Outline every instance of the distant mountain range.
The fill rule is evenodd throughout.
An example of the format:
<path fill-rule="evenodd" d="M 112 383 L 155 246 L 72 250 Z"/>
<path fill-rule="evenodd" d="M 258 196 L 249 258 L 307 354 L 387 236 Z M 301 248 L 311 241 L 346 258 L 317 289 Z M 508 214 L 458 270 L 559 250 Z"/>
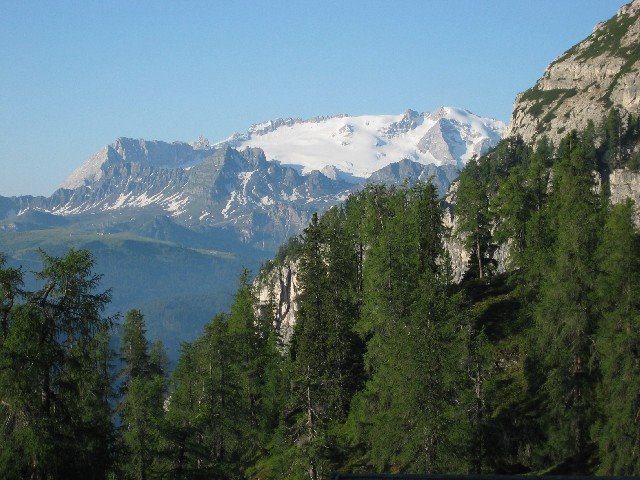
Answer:
<path fill-rule="evenodd" d="M 432 179 L 443 193 L 471 157 L 484 153 L 501 139 L 506 125 L 496 120 L 483 118 L 464 110 L 444 107 L 430 114 L 409 110 L 400 115 L 320 117 L 308 120 L 281 119 L 254 125 L 248 131 L 212 145 L 204 138 L 192 143 L 121 138 L 97 152 L 70 175 L 61 188 L 48 197 L 37 196 L 0 197 L 0 251 L 5 250 L 16 264 L 35 262 L 34 249 L 41 246 L 54 253 L 70 246 L 87 247 L 96 253 L 99 266 L 108 271 L 104 284 L 114 287 L 114 310 L 146 306 L 160 319 L 149 319 L 150 330 L 165 338 L 172 332 L 171 341 L 191 338 L 208 317 L 226 306 L 223 292 L 231 292 L 242 265 L 254 269 L 289 237 L 298 234 L 307 224 L 313 212 L 326 210 L 369 182 L 390 183 Z M 178 313 L 170 319 L 165 318 L 170 304 L 184 304 L 184 299 L 195 295 L 210 299 L 199 303 L 201 311 L 190 309 L 188 321 Z M 207 270 L 193 269 L 201 256 L 203 265 L 213 265 Z M 161 273 L 155 268 L 159 265 L 172 265 Z M 173 285 L 167 293 L 162 283 Z M 190 259 L 184 264 L 178 259 L 182 256 Z M 108 267 L 102 261 L 111 258 Z"/>
<path fill-rule="evenodd" d="M 391 163 L 406 159 L 422 164 L 449 165 L 461 167 L 474 155 L 480 155 L 500 140 L 506 126 L 498 120 L 479 117 L 468 111 L 449 107 L 443 107 L 431 113 L 419 113 L 410 109 L 400 115 L 379 115 L 319 117 L 305 120 L 287 118 L 253 125 L 245 134 L 235 134 L 223 142 L 239 149 L 250 147 L 263 149 L 268 158 L 299 167 L 304 174 L 314 170 L 335 169 L 339 174 L 364 179 Z"/>
<path fill-rule="evenodd" d="M 58 191 L 49 197 L 23 197 L 0 198 L 0 228 L 6 230 L 33 229 L 80 222 L 90 230 L 104 232 L 142 213 L 166 216 L 178 225 L 192 229 L 226 229 L 235 233 L 241 242 L 263 250 L 273 250 L 290 236 L 298 233 L 314 211 L 321 211 L 342 201 L 348 194 L 369 181 L 392 183 L 408 178 L 425 180 L 432 176 L 443 192 L 469 158 L 483 153 L 498 142 L 506 126 L 497 120 L 482 118 L 464 110 L 443 107 L 432 113 L 420 113 L 410 110 L 401 115 L 320 117 L 308 120 L 281 119 L 254 125 L 244 134 L 236 134 L 214 145 L 202 138 L 196 143 L 151 141 L 120 138 L 102 149 L 73 172 Z M 83 219 L 91 214 L 89 224 Z"/>

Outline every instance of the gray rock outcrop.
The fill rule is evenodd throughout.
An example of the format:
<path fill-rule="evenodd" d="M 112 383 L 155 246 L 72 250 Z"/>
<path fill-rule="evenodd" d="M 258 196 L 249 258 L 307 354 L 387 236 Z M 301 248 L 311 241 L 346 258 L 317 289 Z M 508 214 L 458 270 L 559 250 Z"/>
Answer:
<path fill-rule="evenodd" d="M 535 86 L 517 96 L 507 136 L 519 135 L 527 142 L 534 142 L 545 134 L 556 146 L 562 137 L 573 129 L 583 130 L 591 120 L 597 125 L 603 120 L 611 108 L 618 108 L 623 115 L 640 113 L 640 0 L 635 0 L 619 10 L 617 14 L 607 21 L 597 25 L 590 36 L 570 49 L 549 65 Z"/>

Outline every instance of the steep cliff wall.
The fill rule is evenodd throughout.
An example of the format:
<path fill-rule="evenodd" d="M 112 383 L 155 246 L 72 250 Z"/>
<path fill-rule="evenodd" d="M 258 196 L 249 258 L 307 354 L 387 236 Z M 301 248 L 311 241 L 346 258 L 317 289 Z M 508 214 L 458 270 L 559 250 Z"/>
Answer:
<path fill-rule="evenodd" d="M 268 270 L 262 272 L 255 281 L 254 286 L 259 305 L 259 309 L 263 312 L 270 308 L 274 308 L 275 326 L 279 332 L 282 340 L 286 345 L 290 342 L 298 311 L 297 299 L 299 288 L 297 277 L 298 267 L 298 262 L 291 259 L 286 259 L 281 263 L 273 266 Z"/>
<path fill-rule="evenodd" d="M 624 115 L 640 113 L 640 0 L 635 0 L 622 8 L 611 19 L 596 26 L 592 34 L 583 41 L 570 49 L 549 65 L 543 75 L 533 87 L 517 96 L 507 135 L 519 135 L 527 142 L 534 142 L 544 134 L 557 145 L 560 139 L 573 129 L 583 130 L 591 119 L 597 125 L 612 107 L 618 108 Z"/>

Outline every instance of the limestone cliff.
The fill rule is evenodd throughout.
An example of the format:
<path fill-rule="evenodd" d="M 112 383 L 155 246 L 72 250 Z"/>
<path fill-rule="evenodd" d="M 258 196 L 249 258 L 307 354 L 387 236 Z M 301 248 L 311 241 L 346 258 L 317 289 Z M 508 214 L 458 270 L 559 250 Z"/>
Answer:
<path fill-rule="evenodd" d="M 258 307 L 262 314 L 268 308 L 274 308 L 275 326 L 283 343 L 289 344 L 296 320 L 298 307 L 297 300 L 299 290 L 297 276 L 298 262 L 291 258 L 285 258 L 282 262 L 273 265 L 269 268 L 262 271 L 253 284 L 258 301 Z"/>
<path fill-rule="evenodd" d="M 544 134 L 557 145 L 560 139 L 573 129 L 583 130 L 591 119 L 597 125 L 612 107 L 618 108 L 624 116 L 631 113 L 637 115 L 640 111 L 640 0 L 635 0 L 620 9 L 614 17 L 597 25 L 591 35 L 570 49 L 549 65 L 543 75 L 532 88 L 518 95 L 516 99 L 507 135 L 519 135 L 527 142 L 534 142 Z"/>

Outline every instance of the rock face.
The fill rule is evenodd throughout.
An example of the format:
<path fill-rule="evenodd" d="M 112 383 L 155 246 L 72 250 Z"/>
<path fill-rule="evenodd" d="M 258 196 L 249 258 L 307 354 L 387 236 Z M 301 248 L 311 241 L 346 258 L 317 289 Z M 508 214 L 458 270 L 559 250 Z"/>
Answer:
<path fill-rule="evenodd" d="M 299 286 L 297 278 L 298 270 L 298 262 L 292 259 L 285 259 L 281 264 L 257 277 L 254 286 L 260 309 L 267 309 L 275 306 L 275 326 L 284 344 L 289 344 L 293 333 L 293 329 L 297 319 Z"/>
<path fill-rule="evenodd" d="M 418 181 L 426 182 L 430 180 L 438 187 L 440 196 L 445 194 L 449 186 L 457 177 L 459 172 L 458 168 L 452 165 L 448 165 L 436 166 L 432 164 L 424 165 L 406 159 L 399 162 L 391 164 L 375 172 L 367 179 L 367 183 L 400 184 L 405 180 L 412 184 Z"/>
<path fill-rule="evenodd" d="M 187 168 L 200 162 L 206 157 L 214 152 L 206 138 L 202 137 L 193 144 L 178 142 L 169 143 L 160 141 L 149 141 L 142 139 L 118 138 L 114 143 L 103 148 L 74 171 L 63 184 L 62 188 L 73 189 L 90 184 L 102 178 L 105 174 L 105 166 L 132 163 L 144 166 L 175 169 L 179 167 Z"/>
<path fill-rule="evenodd" d="M 62 219 L 70 225 L 92 218 L 87 230 L 109 231 L 115 222 L 121 224 L 148 215 L 163 216 L 177 227 L 200 231 L 212 231 L 217 237 L 223 228 L 240 243 L 263 250 L 273 251 L 289 237 L 297 235 L 308 223 L 313 212 L 321 212 L 343 201 L 349 194 L 363 187 L 367 182 L 346 181 L 332 166 L 303 175 L 296 168 L 267 160 L 262 149 L 249 148 L 239 151 L 226 145 L 197 149 L 188 144 L 172 144 L 125 139 L 119 139 L 90 159 L 67 183 L 78 184 L 73 188 L 61 188 L 48 198 L 27 196 L 8 198 L 0 197 L 0 230 L 24 230 L 56 227 Z M 372 175 L 369 181 L 391 184 L 432 178 L 439 190 L 444 193 L 459 171 L 452 165 L 424 165 L 408 160 L 388 165 Z M 41 212 L 37 217 L 32 212 Z"/>
<path fill-rule="evenodd" d="M 635 0 L 619 10 L 614 17 L 596 26 L 592 34 L 584 40 L 570 49 L 549 65 L 535 86 L 517 96 L 507 136 L 519 135 L 527 142 L 534 142 L 544 134 L 557 145 L 562 137 L 573 129 L 583 130 L 591 119 L 597 126 L 612 107 L 618 108 L 622 114 L 638 114 L 640 110 L 640 0 Z"/>
<path fill-rule="evenodd" d="M 636 225 L 640 227 L 640 209 L 637 207 L 640 206 L 640 173 L 626 169 L 617 169 L 612 171 L 609 177 L 610 199 L 613 204 L 623 203 L 626 199 L 634 200 L 636 211 L 635 217 Z"/>

